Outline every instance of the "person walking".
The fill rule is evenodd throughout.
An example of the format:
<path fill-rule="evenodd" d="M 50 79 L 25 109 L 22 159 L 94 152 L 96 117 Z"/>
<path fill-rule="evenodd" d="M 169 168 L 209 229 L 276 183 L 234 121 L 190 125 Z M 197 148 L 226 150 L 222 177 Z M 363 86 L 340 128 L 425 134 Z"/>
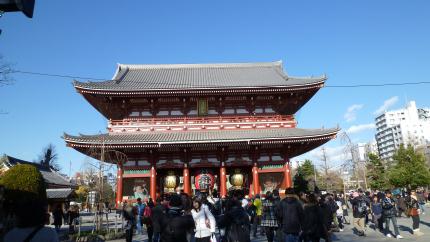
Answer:
<path fill-rule="evenodd" d="M 143 236 L 143 215 L 145 207 L 145 204 L 143 204 L 141 198 L 139 198 L 141 197 L 137 198 L 137 204 L 135 205 L 137 213 L 136 218 L 136 222 L 137 234 L 142 234 Z"/>
<path fill-rule="evenodd" d="M 63 223 L 63 219 L 64 215 L 63 210 L 61 204 L 57 204 L 53 212 L 54 223 L 55 229 L 57 232 L 58 234 L 60 231 L 60 229 Z"/>
<path fill-rule="evenodd" d="M 151 242 L 153 239 L 153 231 L 152 212 L 153 207 L 154 209 L 154 204 L 152 201 L 152 199 L 149 199 L 145 206 L 143 214 L 143 224 L 145 225 L 148 236 L 148 241 Z"/>
<path fill-rule="evenodd" d="M 281 201 L 278 188 L 277 190 L 276 188 L 274 191 L 273 189 L 272 195 L 273 199 L 273 203 L 275 210 L 279 207 Z M 279 242 L 283 242 L 284 240 L 282 229 L 282 227 L 278 220 L 278 227 L 275 232 L 275 241 Z"/>
<path fill-rule="evenodd" d="M 382 201 L 383 216 L 385 221 L 385 235 L 388 237 L 392 237 L 389 227 L 390 225 L 390 221 L 392 222 L 394 229 L 394 235 L 397 239 L 401 239 L 404 238 L 399 234 L 398 225 L 397 227 L 396 209 L 394 200 L 392 198 L 392 194 L 390 190 L 386 190 L 385 193 L 385 197 Z"/>
<path fill-rule="evenodd" d="M 322 240 L 323 238 L 325 242 L 331 241 L 331 232 L 332 232 L 331 228 L 333 220 L 333 215 L 332 210 L 328 204 L 327 201 L 327 194 L 323 195 L 322 194 L 319 198 L 319 206 L 321 209 L 321 216 L 322 214 L 321 220 L 323 224 L 324 228 L 326 228 L 327 229 L 323 231 L 326 233 L 322 235 Z"/>
<path fill-rule="evenodd" d="M 125 230 L 126 242 L 132 242 L 133 232 L 134 227 L 136 224 L 136 217 L 137 213 L 136 211 L 136 207 L 132 206 L 125 201 L 124 202 L 123 207 L 122 216 L 124 219 L 125 223 L 124 228 Z"/>
<path fill-rule="evenodd" d="M 413 234 L 417 236 L 422 236 L 423 234 L 420 230 L 419 226 L 420 222 L 420 209 L 417 195 L 416 191 L 412 190 L 409 196 L 406 200 L 407 206 L 408 207 L 407 212 L 408 210 L 407 216 L 409 216 L 412 218 L 412 222 Z"/>
<path fill-rule="evenodd" d="M 192 216 L 194 220 L 195 226 L 195 233 L 194 237 L 196 242 L 210 242 L 211 237 L 215 232 L 216 225 L 214 216 L 212 214 L 209 209 L 209 208 L 206 204 L 202 204 L 202 202 L 199 198 L 195 198 L 193 201 L 193 207 L 191 211 Z"/>
<path fill-rule="evenodd" d="M 252 200 L 251 201 L 249 198 L 248 203 L 244 208 L 246 211 L 248 213 L 250 222 L 253 224 L 254 219 L 255 221 L 256 214 L 256 210 L 257 210 Z M 243 208 L 243 203 L 242 206 Z"/>
<path fill-rule="evenodd" d="M 153 227 L 153 242 L 159 242 L 161 229 L 161 225 L 162 219 L 166 211 L 167 202 L 166 200 L 161 198 L 162 197 L 158 197 L 156 200 L 156 204 L 154 208 L 152 210 L 151 219 Z"/>
<path fill-rule="evenodd" d="M 261 222 L 262 210 L 262 202 L 259 194 L 257 194 L 254 199 L 253 204 L 255 206 L 256 210 L 256 214 L 253 221 L 253 236 L 256 237 L 257 237 L 257 229 Z M 260 234 L 263 235 L 264 233 L 264 232 L 261 228 Z"/>
<path fill-rule="evenodd" d="M 358 235 L 361 236 L 365 236 L 366 229 L 365 224 L 365 219 L 367 214 L 368 204 L 361 190 L 359 188 L 358 192 L 354 192 L 352 196 L 353 198 L 351 201 L 353 212 L 353 223 Z"/>
<path fill-rule="evenodd" d="M 347 194 L 342 194 L 341 200 L 342 204 L 343 217 L 343 221 L 341 221 L 345 224 L 350 224 L 350 222 L 348 210 L 349 206 L 348 205 L 347 199 L 348 199 L 346 195 Z M 347 218 L 348 216 L 348 220 Z"/>
<path fill-rule="evenodd" d="M 79 219 L 78 221 L 80 215 L 79 214 L 79 209 L 77 205 L 75 204 L 71 204 L 67 213 L 69 229 L 69 233 L 71 234 L 75 233 L 75 227 L 78 223 Z"/>
<path fill-rule="evenodd" d="M 397 216 L 397 217 L 401 217 L 402 215 L 406 210 L 406 205 L 405 198 L 400 194 L 399 193 L 396 197 Z"/>
<path fill-rule="evenodd" d="M 219 223 L 219 227 L 223 229 L 225 228 L 225 235 L 222 241 L 231 242 L 250 242 L 250 238 L 251 226 L 248 214 L 245 210 L 241 205 L 241 201 L 234 197 L 226 201 L 226 210 L 225 214 L 220 217 Z"/>
<path fill-rule="evenodd" d="M 304 206 L 303 217 L 302 238 L 304 242 L 319 242 L 321 237 L 322 239 L 328 233 L 327 229 L 323 220 L 323 213 L 321 208 L 318 203 L 317 197 L 313 194 L 309 194 L 307 201 Z"/>
<path fill-rule="evenodd" d="M 416 194 L 417 195 L 418 203 L 420 210 L 421 214 L 425 215 L 425 208 L 424 210 L 425 200 L 424 191 L 420 189 Z"/>
<path fill-rule="evenodd" d="M 277 213 L 278 219 L 282 225 L 282 230 L 284 234 L 285 238 L 285 242 L 299 242 L 299 235 L 301 231 L 303 222 L 303 208 L 294 192 L 293 188 L 287 188 L 285 194 L 286 192 L 286 197 L 281 201 L 277 209 Z"/>
<path fill-rule="evenodd" d="M 264 228 L 268 242 L 273 242 L 274 240 L 275 231 L 278 227 L 278 223 L 277 219 L 275 215 L 276 208 L 274 203 L 274 199 L 271 192 L 267 190 L 265 199 L 262 204 L 263 209 L 262 210 L 262 217 L 261 224 L 262 228 Z"/>
<path fill-rule="evenodd" d="M 183 209 L 182 199 L 180 195 L 176 194 L 171 194 L 169 202 L 169 206 L 161 222 L 160 242 L 188 242 L 187 237 L 187 232 L 192 230 L 195 226 L 193 216 L 186 214 L 184 214 Z"/>
<path fill-rule="evenodd" d="M 343 221 L 344 220 L 343 215 L 342 202 L 340 197 L 336 196 L 335 199 L 336 204 L 338 209 L 336 211 L 336 218 L 338 223 L 339 231 L 342 232 L 344 228 Z"/>
<path fill-rule="evenodd" d="M 378 229 L 381 232 L 383 232 L 382 213 L 382 207 L 381 203 L 378 198 L 377 195 L 374 195 L 372 199 L 371 206 L 372 222 L 373 220 L 374 226 L 374 230 Z"/>

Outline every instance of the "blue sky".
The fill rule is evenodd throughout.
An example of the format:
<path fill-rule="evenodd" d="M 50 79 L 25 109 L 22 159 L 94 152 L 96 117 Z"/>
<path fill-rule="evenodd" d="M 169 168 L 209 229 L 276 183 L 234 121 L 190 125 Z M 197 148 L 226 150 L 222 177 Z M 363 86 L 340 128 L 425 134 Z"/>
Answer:
<path fill-rule="evenodd" d="M 430 59 L 430 1 L 423 1 L 238 1 L 122 1 L 99 1 L 37 1 L 33 20 L 19 13 L 7 13 L 0 20 L 0 54 L 18 70 L 110 79 L 113 74 L 117 63 L 200 63 L 227 62 L 258 62 L 282 60 L 287 73 L 296 76 L 325 74 L 329 77 L 327 85 L 343 85 L 429 81 Z M 56 146 L 64 172 L 69 173 L 69 161 L 72 161 L 72 172 L 79 170 L 86 158 L 74 150 L 66 147 L 61 137 L 63 132 L 91 134 L 105 132 L 107 121 L 75 91 L 71 83 L 73 79 L 22 74 L 14 74 L 15 84 L 0 87 L 0 110 L 7 111 L 8 115 L 0 115 L 0 152 L 32 161 L 49 142 Z M 371 126 L 375 116 L 374 112 L 388 100 L 386 109 L 401 108 L 407 100 L 416 100 L 418 107 L 430 106 L 428 95 L 429 85 L 374 88 L 323 88 L 297 115 L 299 126 L 304 128 L 333 127 L 338 124 L 344 131 L 356 126 L 350 134 L 355 142 L 365 142 L 373 138 L 374 132 Z M 327 145 L 333 164 L 338 163 L 341 144 L 337 141 L 332 141 Z M 312 158 L 318 162 L 314 154 L 307 154 Z M 352 112 L 345 116 L 349 108 Z"/>

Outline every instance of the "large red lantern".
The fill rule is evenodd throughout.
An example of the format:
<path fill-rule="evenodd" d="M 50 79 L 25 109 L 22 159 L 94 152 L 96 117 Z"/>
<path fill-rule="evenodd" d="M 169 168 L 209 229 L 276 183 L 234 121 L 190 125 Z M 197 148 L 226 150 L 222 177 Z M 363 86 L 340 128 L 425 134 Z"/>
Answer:
<path fill-rule="evenodd" d="M 196 173 L 195 178 L 195 186 L 197 190 L 201 190 L 201 191 L 213 189 L 215 181 L 215 178 L 213 174 L 209 171 L 205 169 L 202 169 Z"/>

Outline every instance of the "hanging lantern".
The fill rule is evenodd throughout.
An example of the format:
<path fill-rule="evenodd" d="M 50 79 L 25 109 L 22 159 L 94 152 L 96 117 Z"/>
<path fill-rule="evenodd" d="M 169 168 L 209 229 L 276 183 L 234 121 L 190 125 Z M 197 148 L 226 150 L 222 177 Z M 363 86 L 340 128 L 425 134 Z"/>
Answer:
<path fill-rule="evenodd" d="M 197 190 L 205 191 L 213 189 L 214 183 L 215 182 L 214 175 L 209 171 L 205 169 L 203 169 L 199 171 L 195 177 L 195 186 Z"/>
<path fill-rule="evenodd" d="M 176 176 L 174 171 L 168 171 L 168 175 L 165 178 L 164 185 L 166 189 L 167 187 L 168 192 L 174 192 L 175 189 L 178 183 L 177 180 L 177 176 Z"/>
<path fill-rule="evenodd" d="M 244 182 L 244 178 L 243 174 L 242 174 L 240 169 L 235 169 L 234 172 L 235 173 L 230 176 L 230 184 L 232 184 L 234 190 L 235 189 L 242 189 Z"/>

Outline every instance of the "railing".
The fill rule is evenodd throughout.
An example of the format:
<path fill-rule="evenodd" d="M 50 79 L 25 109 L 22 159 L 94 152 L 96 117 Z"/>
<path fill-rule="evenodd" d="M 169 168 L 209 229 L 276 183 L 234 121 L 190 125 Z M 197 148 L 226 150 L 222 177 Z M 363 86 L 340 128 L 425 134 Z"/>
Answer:
<path fill-rule="evenodd" d="M 211 123 L 215 123 L 246 122 L 256 122 L 279 121 L 291 121 L 295 118 L 291 115 L 273 115 L 271 116 L 239 116 L 227 117 L 223 116 L 215 117 L 183 117 L 161 118 L 128 118 L 120 120 L 110 120 L 108 125 L 131 125 L 135 124 L 140 125 L 151 125 L 158 124 L 156 125 L 165 124 L 196 124 Z"/>
<path fill-rule="evenodd" d="M 296 121 L 292 115 L 286 115 L 284 116 L 278 115 L 272 116 L 244 116 L 222 117 L 188 117 L 178 118 L 174 117 L 170 118 L 153 118 L 149 119 L 135 118 L 131 118 L 120 120 L 109 120 L 108 127 L 109 131 L 114 132 L 137 131 L 171 130 L 202 129 L 247 128 L 283 127 L 296 127 Z"/>

